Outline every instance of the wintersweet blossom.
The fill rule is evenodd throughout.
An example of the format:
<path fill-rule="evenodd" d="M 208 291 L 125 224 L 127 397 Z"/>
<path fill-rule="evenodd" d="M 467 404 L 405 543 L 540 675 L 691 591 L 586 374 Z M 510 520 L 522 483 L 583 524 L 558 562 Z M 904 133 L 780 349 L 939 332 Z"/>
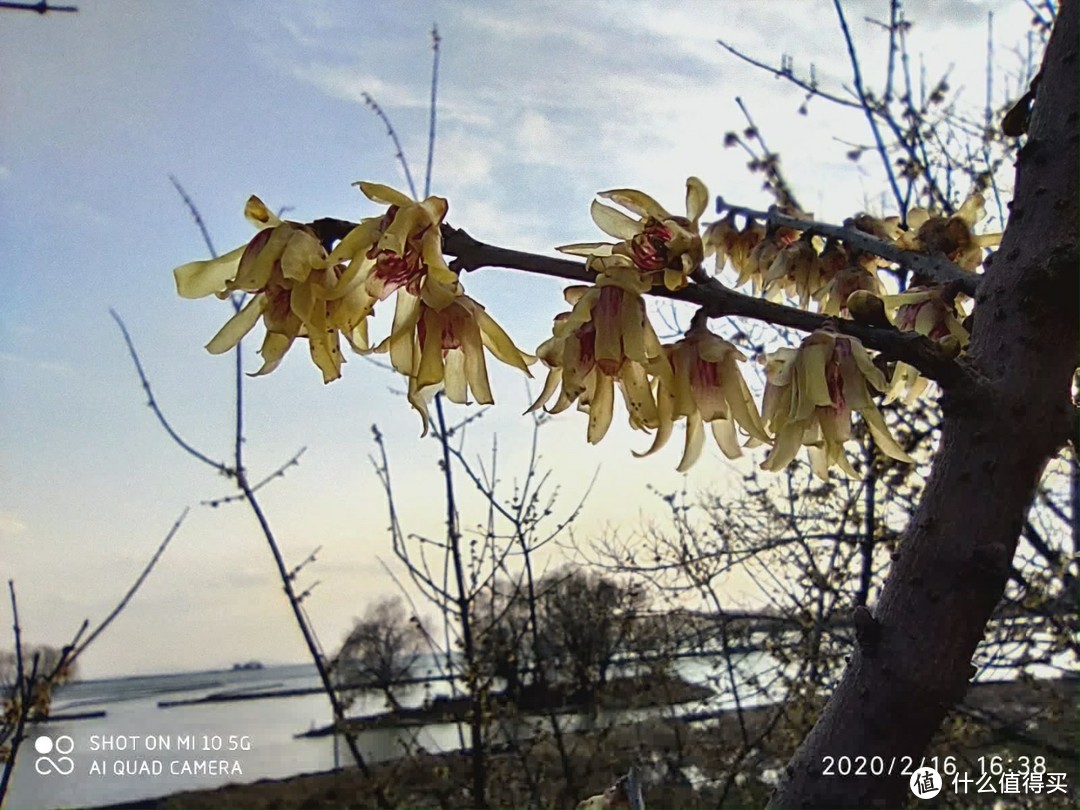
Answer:
<path fill-rule="evenodd" d="M 945 284 L 925 287 L 913 287 L 901 294 L 883 296 L 883 304 L 890 310 L 895 310 L 892 320 L 896 327 L 904 331 L 914 331 L 936 341 L 954 340 L 957 347 L 964 348 L 969 340 L 969 335 L 958 317 L 962 315 L 956 304 L 954 291 Z M 928 382 L 915 368 L 906 363 L 897 361 L 885 402 L 890 402 L 902 397 L 905 404 L 911 404 L 926 389 Z"/>
<path fill-rule="evenodd" d="M 739 275 L 734 286 L 739 287 L 751 280 L 752 276 L 749 258 L 755 247 L 764 239 L 766 231 L 765 226 L 749 217 L 741 230 L 735 227 L 735 212 L 730 212 L 722 219 L 709 225 L 705 230 L 703 237 L 703 243 L 706 255 L 715 254 L 717 274 L 724 270 L 725 262 L 729 262 Z"/>
<path fill-rule="evenodd" d="M 819 304 L 819 311 L 823 314 L 831 316 L 847 315 L 847 302 L 852 293 L 858 290 L 864 290 L 878 296 L 884 295 L 884 287 L 874 271 L 868 269 L 860 263 L 847 265 L 834 274 L 815 294 Z"/>
<path fill-rule="evenodd" d="M 975 192 L 968 197 L 954 215 L 948 217 L 936 214 L 924 208 L 914 208 L 908 214 L 907 221 L 909 230 L 897 237 L 897 244 L 906 249 L 932 254 L 942 254 L 965 270 L 973 271 L 982 264 L 984 248 L 1000 243 L 1001 233 L 975 235 L 974 226 L 985 217 L 985 200 L 981 193 Z"/>
<path fill-rule="evenodd" d="M 545 406 L 558 389 L 559 395 L 549 413 L 559 413 L 575 403 L 589 414 L 588 441 L 595 444 L 604 437 L 612 420 L 615 386 L 617 382 L 629 411 L 631 426 L 641 429 L 657 427 L 656 405 L 649 378 L 657 377 L 672 385 L 670 364 L 648 319 L 642 294 L 651 286 L 635 269 L 615 264 L 599 275 L 596 286 L 573 286 L 563 293 L 574 309 L 555 319 L 552 337 L 538 348 L 537 354 L 549 369 L 543 392 L 529 408 L 530 412 Z"/>
<path fill-rule="evenodd" d="M 868 385 L 881 392 L 887 388 L 884 375 L 873 363 L 866 350 L 857 339 L 823 329 L 810 334 L 798 349 L 782 348 L 766 357 L 766 387 L 763 399 L 762 415 L 767 427 L 774 437 L 772 449 L 761 466 L 764 470 L 777 471 L 787 466 L 795 457 L 802 446 L 807 446 L 813 470 L 821 479 L 827 479 L 829 468 L 835 464 L 847 475 L 856 477 L 843 446 L 852 436 L 852 411 L 859 411 L 879 449 L 887 456 L 908 463 L 913 461 L 891 435 L 868 389 Z"/>
<path fill-rule="evenodd" d="M 414 323 L 422 290 L 429 306 L 440 308 L 452 302 L 458 294 L 456 273 L 448 267 L 442 251 L 441 226 L 449 207 L 445 198 L 433 196 L 419 202 L 388 186 L 360 181 L 354 184 L 372 201 L 389 206 L 385 215 L 365 219 L 340 240 L 328 257 L 331 263 L 347 261 L 350 267 L 342 283 L 362 286 L 373 302 L 382 301 L 398 292 L 395 330 L 400 320 L 412 318 Z"/>
<path fill-rule="evenodd" d="M 658 428 L 652 447 L 640 456 L 647 456 L 661 449 L 670 438 L 675 421 L 686 418 L 686 434 L 684 451 L 678 467 L 679 473 L 687 470 L 699 459 L 704 443 L 704 425 L 708 423 L 719 448 L 730 459 L 741 455 L 736 425 L 740 426 L 756 442 L 767 443 L 771 440 L 766 433 L 749 389 L 738 368 L 738 363 L 746 359 L 732 344 L 709 331 L 705 320 L 692 324 L 681 340 L 665 348 L 673 370 L 673 385 L 669 386 L 662 380 L 658 381 L 656 394 L 658 417 Z"/>
<path fill-rule="evenodd" d="M 688 277 L 700 264 L 705 256 L 698 222 L 708 203 L 708 190 L 696 176 L 686 180 L 686 217 L 672 215 L 648 194 L 634 189 L 622 189 L 600 192 L 598 196 L 611 201 L 637 215 L 636 219 L 611 206 L 595 201 L 591 204 L 591 214 L 594 221 L 605 233 L 621 241 L 615 243 L 599 242 L 564 245 L 556 249 L 567 254 L 593 257 L 624 256 L 631 260 L 635 267 L 650 278 L 662 276 L 664 285 L 671 291 L 686 286 Z"/>
<path fill-rule="evenodd" d="M 401 333 L 392 333 L 376 350 L 390 351 L 395 360 L 395 366 L 405 366 L 409 377 L 408 400 L 421 416 L 425 436 L 429 427 L 428 403 L 435 393 L 443 390 L 451 403 L 468 404 L 470 391 L 477 404 L 490 404 L 494 402 L 488 377 L 484 348 L 502 362 L 521 370 L 531 377 L 528 366 L 537 359 L 521 351 L 482 306 L 467 295 L 459 294 L 449 303 L 437 309 L 421 299 L 414 327 L 403 324 Z"/>
<path fill-rule="evenodd" d="M 800 308 L 806 308 L 811 298 L 817 294 L 826 283 L 823 279 L 823 264 L 811 236 L 804 236 L 781 248 L 762 277 L 762 290 L 766 298 L 777 301 L 784 295 L 798 299 Z"/>
<path fill-rule="evenodd" d="M 356 349 L 367 348 L 366 316 L 370 311 L 370 300 L 363 291 L 343 285 L 344 266 L 329 260 L 326 250 L 312 230 L 299 222 L 283 221 L 271 212 L 258 197 L 252 196 L 245 207 L 245 216 L 260 229 L 248 244 L 215 259 L 189 263 L 173 270 L 179 295 L 190 299 L 214 294 L 223 299 L 235 291 L 253 293 L 253 297 L 229 320 L 205 347 L 214 355 L 233 349 L 261 318 L 267 331 L 260 352 L 264 361 L 256 376 L 272 372 L 298 337 L 308 338 L 312 359 L 320 369 L 325 383 L 340 377 L 343 360 L 338 336 L 343 334 Z"/>

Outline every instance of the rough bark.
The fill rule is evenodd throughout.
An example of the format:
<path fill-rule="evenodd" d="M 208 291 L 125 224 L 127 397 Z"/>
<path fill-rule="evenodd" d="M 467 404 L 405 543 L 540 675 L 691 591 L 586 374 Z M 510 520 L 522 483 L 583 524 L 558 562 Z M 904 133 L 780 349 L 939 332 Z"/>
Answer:
<path fill-rule="evenodd" d="M 963 696 L 973 669 L 970 662 L 992 610 L 1003 594 L 1017 542 L 1040 475 L 1049 458 L 1072 436 L 1076 423 L 1069 388 L 1077 363 L 1078 315 L 1077 1 L 1063 1 L 1045 56 L 1042 77 L 1033 106 L 1028 138 L 1017 164 L 1016 194 L 1005 234 L 978 296 L 968 363 L 978 383 L 944 394 L 942 437 L 923 496 L 913 516 L 873 614 L 880 627 L 879 642 L 869 651 L 853 650 L 847 670 L 815 726 L 794 757 L 771 803 L 775 807 L 901 807 L 908 799 L 908 776 L 900 774 L 901 757 L 919 759 L 950 708 Z M 881 756 L 886 768 L 896 762 L 892 775 L 880 777 L 827 776 L 822 773 L 826 757 Z"/>

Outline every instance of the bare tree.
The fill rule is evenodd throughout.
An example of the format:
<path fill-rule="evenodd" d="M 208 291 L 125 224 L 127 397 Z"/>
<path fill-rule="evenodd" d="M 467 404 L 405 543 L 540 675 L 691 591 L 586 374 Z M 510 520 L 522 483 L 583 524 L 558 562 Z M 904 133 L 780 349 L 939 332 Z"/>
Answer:
<path fill-rule="evenodd" d="M 417 617 L 409 616 L 400 597 L 389 597 L 378 601 L 368 607 L 363 617 L 355 622 L 332 663 L 333 670 L 340 689 L 345 692 L 347 701 L 355 697 L 356 687 L 381 689 L 392 708 L 398 711 L 401 707 L 393 690 L 403 680 L 408 678 L 425 645 L 426 636 Z"/>

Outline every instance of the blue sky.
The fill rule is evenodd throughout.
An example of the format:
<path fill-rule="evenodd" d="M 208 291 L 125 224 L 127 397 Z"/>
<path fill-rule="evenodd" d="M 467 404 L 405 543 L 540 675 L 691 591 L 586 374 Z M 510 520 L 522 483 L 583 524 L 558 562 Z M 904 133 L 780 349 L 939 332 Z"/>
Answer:
<path fill-rule="evenodd" d="M 362 179 L 406 187 L 382 126 L 360 100 L 368 90 L 394 119 L 417 177 L 422 174 L 430 71 L 429 29 L 437 21 L 443 39 L 438 138 L 432 191 L 450 199 L 449 221 L 488 242 L 545 253 L 554 245 L 600 238 L 587 213 L 594 192 L 610 187 L 639 187 L 678 210 L 687 174 L 697 174 L 715 192 L 748 205 L 768 205 L 740 152 L 721 148 L 724 131 L 744 126 L 734 97 L 745 99 L 807 206 L 823 218 L 840 218 L 881 199 L 878 175 L 847 160 L 837 138 L 865 141 L 862 119 L 817 105 L 799 117 L 800 93 L 723 53 L 718 36 L 773 62 L 788 52 L 799 67 L 813 61 L 821 84 L 839 88 L 850 76 L 829 3 L 777 0 L 767 3 L 461 2 L 159 3 L 87 0 L 73 16 L 0 12 L 0 239 L 4 296 L 0 308 L 0 574 L 17 582 L 25 637 L 33 643 L 63 643 L 82 620 L 105 615 L 185 505 L 196 507 L 136 602 L 82 660 L 85 676 L 222 666 L 252 658 L 283 662 L 303 659 L 303 649 L 255 522 L 242 507 L 198 508 L 200 501 L 229 493 L 228 484 L 182 454 L 154 422 L 108 308 L 124 316 L 163 406 L 181 434 L 214 457 L 227 458 L 231 439 L 231 362 L 201 349 L 229 314 L 221 301 L 183 301 L 174 294 L 171 268 L 206 255 L 202 240 L 167 177 L 174 174 L 197 202 L 221 253 L 251 238 L 242 205 L 252 192 L 294 219 L 371 216 L 376 210 L 350 183 Z M 327 647 L 335 646 L 367 599 L 395 590 L 378 559 L 391 563 L 385 502 L 370 466 L 372 423 L 388 437 L 407 530 L 437 534 L 441 518 L 435 449 L 400 395 L 401 381 L 359 358 L 349 360 L 342 380 L 325 387 L 300 346 L 273 375 L 249 382 L 248 461 L 255 477 L 307 446 L 301 465 L 265 492 L 265 504 L 290 563 L 324 547 L 308 578 L 322 583 L 306 605 Z M 573 537 L 583 548 L 600 532 L 633 532 L 660 512 L 646 488 L 677 489 L 679 440 L 658 456 L 635 462 L 628 451 L 649 446 L 618 418 L 601 447 L 586 446 L 584 416 L 569 412 L 543 428 L 543 451 L 568 508 L 598 469 L 597 486 Z M 994 9 L 999 53 L 1024 39 L 1027 14 L 1019 2 L 912 2 L 913 43 L 933 77 L 955 62 L 953 86 L 967 85 L 970 109 L 982 110 L 987 9 Z M 527 351 L 549 335 L 551 317 L 563 309 L 559 282 L 483 269 L 464 282 Z M 497 432 L 507 482 L 521 470 L 529 437 L 526 388 L 519 375 L 493 373 L 497 403 L 469 438 L 472 454 L 485 453 Z M 881 36 L 863 16 L 885 14 L 885 3 L 850 3 L 849 16 L 871 80 L 884 64 Z M 711 447 L 689 478 L 691 490 L 722 484 L 731 466 Z M 483 520 L 476 501 L 466 496 L 464 526 Z M 256 341 L 247 341 L 245 365 L 257 369 Z"/>

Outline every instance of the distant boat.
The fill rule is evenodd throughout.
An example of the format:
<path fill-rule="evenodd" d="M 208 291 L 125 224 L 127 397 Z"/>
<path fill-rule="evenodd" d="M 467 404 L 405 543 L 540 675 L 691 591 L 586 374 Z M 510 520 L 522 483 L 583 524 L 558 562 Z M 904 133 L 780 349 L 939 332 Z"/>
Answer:
<path fill-rule="evenodd" d="M 246 671 L 261 670 L 265 668 L 263 664 L 255 659 L 244 663 L 235 663 L 232 668 L 233 671 Z"/>

